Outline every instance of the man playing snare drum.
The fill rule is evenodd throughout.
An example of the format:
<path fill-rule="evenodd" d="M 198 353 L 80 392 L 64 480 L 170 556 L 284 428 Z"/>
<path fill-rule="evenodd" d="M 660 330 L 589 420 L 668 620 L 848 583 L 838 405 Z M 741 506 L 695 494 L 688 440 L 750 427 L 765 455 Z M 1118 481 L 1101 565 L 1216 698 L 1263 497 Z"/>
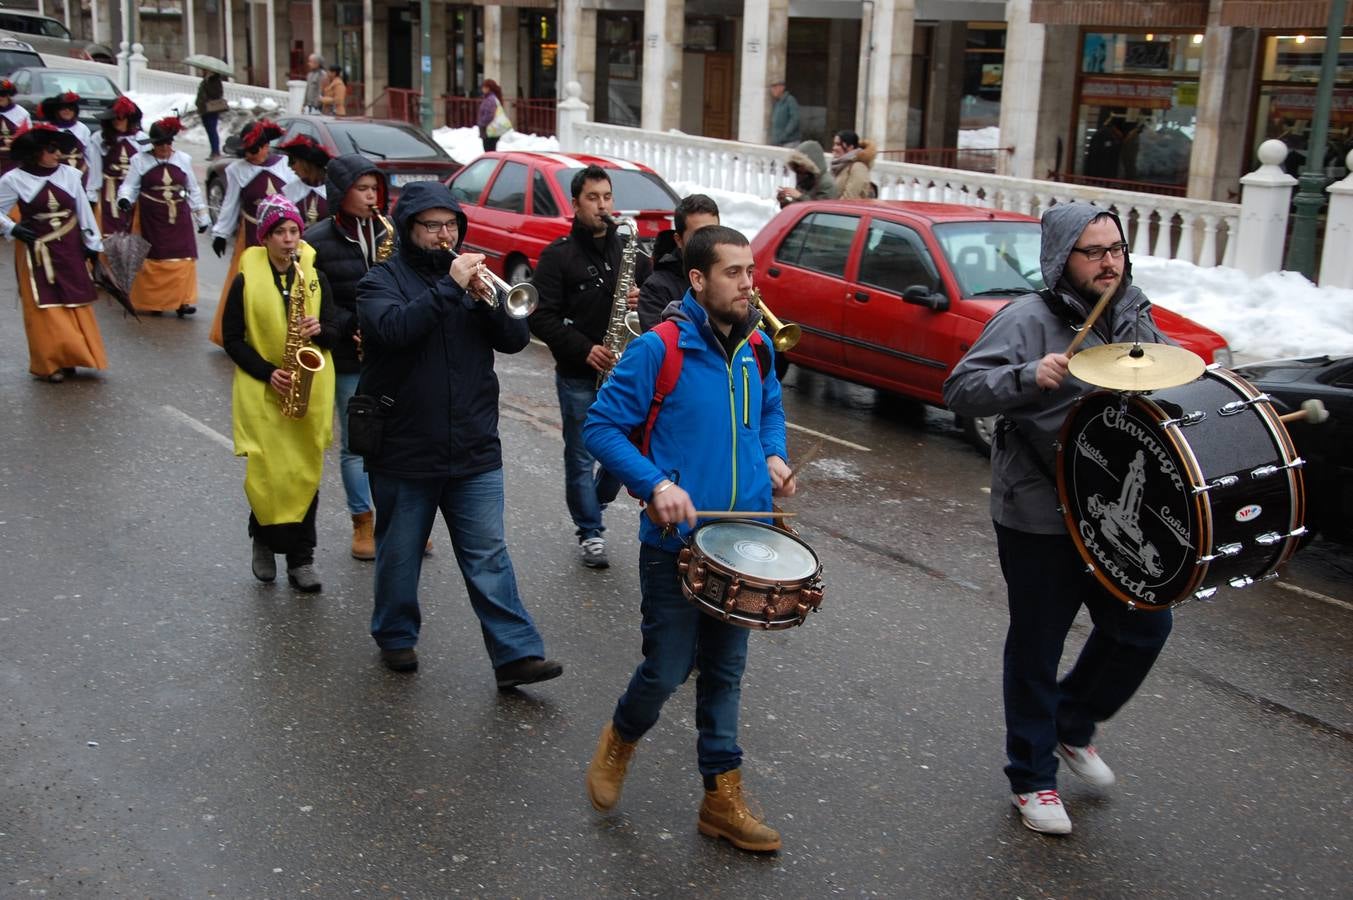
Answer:
<path fill-rule="evenodd" d="M 1053 474 L 1058 433 L 1078 397 L 1092 388 L 1069 374 L 1066 349 L 1102 293 L 1117 281 L 1112 301 L 1094 324 L 1082 347 L 1131 340 L 1170 343 L 1151 319 L 1149 301 L 1131 282 L 1131 269 L 1120 221 L 1112 214 L 1082 202 L 1053 205 L 1042 217 L 1042 275 L 1049 290 L 1020 297 L 996 314 L 944 384 L 944 401 L 955 413 L 965 416 L 1003 415 L 992 450 L 991 508 L 1002 571 L 1007 583 L 1010 620 L 1004 651 L 1004 695 L 1008 776 L 1014 804 L 1028 829 L 1051 834 L 1068 834 L 1072 826 L 1057 789 L 1058 758 L 1092 786 L 1109 787 L 1116 778 L 1092 745 L 1096 725 L 1118 712 L 1145 679 L 1170 633 L 1171 613 L 1132 610 L 1099 585 L 1079 556 L 1065 526 Z M 1056 674 L 1066 636 L 1082 604 L 1088 608 L 1095 626 L 1073 668 L 1059 683 Z"/>
<path fill-rule="evenodd" d="M 593 807 L 605 813 L 618 803 L 629 761 L 640 738 L 656 724 L 664 702 L 698 665 L 696 705 L 698 764 L 706 792 L 698 816 L 698 830 L 745 850 L 772 851 L 780 848 L 780 835 L 748 810 L 740 784 L 741 751 L 736 738 L 748 631 L 707 615 L 683 597 L 676 560 L 684 538 L 697 524 L 696 510 L 770 511 L 772 495 L 793 495 L 796 486 L 785 460 L 785 421 L 768 338 L 756 331 L 761 313 L 750 303 L 755 267 L 746 237 L 731 228 L 712 225 L 696 232 L 686 246 L 684 259 L 691 287 L 667 321 L 631 342 L 589 413 L 583 432 L 587 449 L 648 506 L 640 519 L 643 659 L 603 729 L 585 780 Z M 652 424 L 645 455 L 629 439 L 649 419 L 664 358 L 673 351 L 682 353 L 680 374 Z"/>

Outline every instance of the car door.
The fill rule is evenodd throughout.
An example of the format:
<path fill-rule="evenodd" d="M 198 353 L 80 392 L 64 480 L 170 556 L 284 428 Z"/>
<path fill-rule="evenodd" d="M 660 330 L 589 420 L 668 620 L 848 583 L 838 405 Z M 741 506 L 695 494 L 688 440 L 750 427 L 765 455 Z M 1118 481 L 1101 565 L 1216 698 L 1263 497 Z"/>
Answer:
<path fill-rule="evenodd" d="M 474 226 L 468 230 L 467 243 L 473 240 L 473 249 L 486 255 L 493 270 L 501 273 L 504 260 L 517 242 L 517 236 L 525 215 L 528 185 L 529 167 L 521 162 L 507 160 L 502 163 L 482 197 Z"/>
<path fill-rule="evenodd" d="M 864 239 L 853 262 L 843 318 L 845 366 L 872 383 L 928 400 L 937 400 L 949 364 L 933 356 L 927 334 L 947 313 L 903 300 L 903 292 L 912 287 L 936 293 L 943 290 L 939 271 L 922 235 L 913 227 L 888 219 L 872 216 L 864 231 Z"/>
<path fill-rule="evenodd" d="M 499 157 L 478 159 L 455 175 L 449 185 L 452 195 L 459 203 L 468 220 L 467 233 L 464 237 L 465 249 L 483 253 L 480 248 L 486 241 L 487 230 L 483 222 L 483 212 L 480 202 L 485 195 L 493 175 L 500 162 Z"/>
<path fill-rule="evenodd" d="M 793 362 L 835 373 L 844 363 L 842 332 L 847 289 L 845 278 L 848 262 L 861 220 L 860 216 L 833 212 L 810 212 L 788 229 L 783 239 L 774 247 L 769 263 L 758 262 L 757 285 L 767 306 L 782 321 L 798 324 L 803 336 L 789 356 Z"/>

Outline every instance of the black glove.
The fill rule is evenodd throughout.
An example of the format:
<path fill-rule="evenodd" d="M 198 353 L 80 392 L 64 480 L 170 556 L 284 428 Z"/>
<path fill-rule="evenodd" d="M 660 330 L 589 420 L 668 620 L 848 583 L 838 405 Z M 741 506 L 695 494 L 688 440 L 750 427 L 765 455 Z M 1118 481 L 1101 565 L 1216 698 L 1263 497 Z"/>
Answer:
<path fill-rule="evenodd" d="M 197 231 L 198 234 L 202 234 L 207 232 L 209 228 L 209 224 L 203 224 L 198 226 Z"/>
<path fill-rule="evenodd" d="M 225 253 L 227 245 L 227 241 L 225 237 L 218 236 L 213 239 L 212 248 L 216 256 L 223 257 Z"/>
<path fill-rule="evenodd" d="M 123 213 L 128 212 L 132 209 L 132 205 L 131 201 L 125 198 L 120 198 L 117 202 L 118 207 Z"/>
<path fill-rule="evenodd" d="M 38 237 L 35 231 L 28 226 L 21 223 L 15 225 L 11 231 L 11 235 L 14 239 L 22 241 L 30 246 L 34 244 Z"/>
<path fill-rule="evenodd" d="M 101 251 L 95 250 L 85 246 L 84 248 L 84 254 L 87 260 L 91 262 L 97 262 L 101 254 Z"/>

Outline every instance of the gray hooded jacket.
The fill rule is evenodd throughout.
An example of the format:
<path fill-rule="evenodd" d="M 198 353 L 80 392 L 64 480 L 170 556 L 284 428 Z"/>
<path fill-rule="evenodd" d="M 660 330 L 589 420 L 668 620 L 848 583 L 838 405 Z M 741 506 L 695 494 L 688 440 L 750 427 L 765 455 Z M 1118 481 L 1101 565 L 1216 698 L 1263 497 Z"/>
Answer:
<path fill-rule="evenodd" d="M 1047 353 L 1064 352 L 1092 307 L 1062 277 L 1069 254 L 1090 222 L 1107 211 L 1084 202 L 1053 205 L 1042 217 L 1041 269 L 1049 294 L 1025 294 L 999 311 L 948 377 L 944 386 L 944 403 L 957 414 L 972 417 L 1000 415 L 1015 429 L 1001 434 L 992 447 L 991 516 L 999 525 L 1040 535 L 1066 533 L 1053 476 L 1056 464 L 1056 439 L 1075 401 L 1095 388 L 1069 375 L 1055 392 L 1038 388 L 1034 379 L 1038 363 Z M 1122 283 L 1117 294 L 1081 345 L 1082 349 L 1107 343 L 1133 341 L 1175 343 L 1162 333 L 1150 315 L 1150 302 L 1131 282 L 1130 260 L 1124 255 Z M 1121 235 L 1123 226 L 1113 217 Z"/>

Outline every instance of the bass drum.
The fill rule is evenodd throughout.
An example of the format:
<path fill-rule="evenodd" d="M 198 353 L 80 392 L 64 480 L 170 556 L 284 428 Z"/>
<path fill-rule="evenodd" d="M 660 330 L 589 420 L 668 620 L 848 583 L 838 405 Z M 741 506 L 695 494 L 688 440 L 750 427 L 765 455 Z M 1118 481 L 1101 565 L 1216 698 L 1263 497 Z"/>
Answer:
<path fill-rule="evenodd" d="M 1243 587 L 1270 576 L 1294 553 L 1305 530 L 1301 460 L 1268 398 L 1235 373 L 1213 367 L 1192 383 L 1144 394 L 1094 393 L 1079 400 L 1063 426 L 1058 449 L 1057 486 L 1067 524 L 1078 551 L 1103 586 L 1130 607 L 1157 610 L 1212 596 L 1220 585 Z"/>

